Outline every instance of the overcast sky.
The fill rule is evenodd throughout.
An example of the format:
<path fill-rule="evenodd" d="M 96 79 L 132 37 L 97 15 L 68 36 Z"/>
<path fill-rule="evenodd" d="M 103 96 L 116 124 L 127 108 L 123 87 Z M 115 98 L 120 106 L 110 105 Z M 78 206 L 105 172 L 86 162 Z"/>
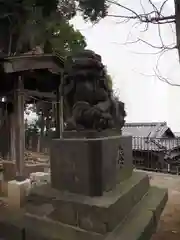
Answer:
<path fill-rule="evenodd" d="M 93 26 L 89 23 L 85 23 L 81 17 L 77 16 L 73 21 L 74 26 L 86 37 L 88 48 L 93 50 L 100 54 L 112 77 L 114 82 L 114 87 L 119 94 L 121 100 L 125 102 L 127 114 L 127 122 L 167 121 L 170 127 L 175 131 L 180 131 L 180 109 L 179 105 L 180 99 L 180 87 L 171 87 L 164 83 L 154 76 L 154 71 L 159 54 L 153 54 L 159 50 L 150 47 L 143 43 L 127 44 L 127 42 L 136 41 L 138 36 L 157 46 L 161 46 L 161 39 L 159 38 L 157 26 L 150 26 L 147 32 L 143 32 L 143 26 L 133 27 L 134 22 L 124 23 L 118 23 L 116 19 L 107 18 L 101 21 L 97 24 Z M 161 57 L 158 67 L 163 77 L 167 77 L 173 82 L 180 83 L 180 67 L 176 50 L 170 50 Z M 175 33 L 175 26 L 168 24 L 161 26 L 161 34 L 164 44 L 172 44 L 176 42 Z M 121 0 L 121 5 L 124 1 L 127 7 L 128 6 L 138 11 L 143 11 L 139 0 Z M 172 14 L 174 11 L 174 0 L 169 0 L 164 11 L 167 14 Z M 111 13 L 127 13 L 117 7 L 112 7 L 110 10 Z M 147 0 L 142 1 L 144 9 L 151 10 Z M 157 4 L 161 5 L 161 1 L 157 1 Z"/>

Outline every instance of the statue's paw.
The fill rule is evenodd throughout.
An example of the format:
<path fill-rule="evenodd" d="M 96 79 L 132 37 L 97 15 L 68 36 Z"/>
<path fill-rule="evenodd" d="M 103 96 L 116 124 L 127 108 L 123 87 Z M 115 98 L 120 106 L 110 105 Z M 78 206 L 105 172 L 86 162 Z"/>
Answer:
<path fill-rule="evenodd" d="M 68 119 L 66 123 L 66 130 L 75 130 L 76 129 L 76 125 L 75 121 L 71 118 L 72 119 Z"/>

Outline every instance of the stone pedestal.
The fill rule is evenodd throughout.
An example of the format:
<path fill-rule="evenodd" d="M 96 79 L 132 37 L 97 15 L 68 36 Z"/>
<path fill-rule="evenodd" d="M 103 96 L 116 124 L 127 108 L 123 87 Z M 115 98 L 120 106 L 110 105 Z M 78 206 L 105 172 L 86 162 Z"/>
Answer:
<path fill-rule="evenodd" d="M 132 150 L 132 137 L 128 136 L 127 137 L 117 136 L 113 136 L 109 137 L 87 138 L 69 138 L 53 140 L 51 148 L 51 155 L 50 159 L 51 165 L 51 175 L 52 187 L 62 191 L 67 191 L 75 193 L 92 196 L 102 196 L 104 191 L 109 191 L 118 183 L 122 180 L 130 176 L 132 172 Z"/>
<path fill-rule="evenodd" d="M 149 179 L 146 174 L 134 172 L 131 177 L 118 184 L 111 191 L 107 192 L 102 196 L 97 197 L 93 197 L 82 195 L 63 192 L 53 189 L 49 184 L 33 189 L 28 199 L 28 204 L 26 205 L 25 226 L 26 232 L 29 237 L 39 236 L 44 234 L 43 238 L 36 238 L 38 239 L 81 240 L 90 239 L 97 240 L 101 240 L 105 239 L 110 240 L 118 239 L 125 240 L 135 240 L 144 239 L 149 240 L 156 228 L 159 218 L 167 200 L 167 190 L 155 188 L 149 186 Z"/>
<path fill-rule="evenodd" d="M 149 178 L 144 174 L 140 174 L 134 173 L 128 180 L 116 185 L 112 191 L 106 192 L 103 196 L 97 197 L 83 196 L 83 195 L 68 193 L 63 193 L 57 190 L 53 190 L 50 185 L 45 185 L 42 187 L 36 188 L 32 190 L 31 194 L 28 198 L 29 202 L 33 202 L 34 206 L 38 206 L 39 210 L 33 210 L 37 213 L 40 212 L 40 207 L 39 203 L 49 204 L 53 205 L 52 206 L 51 212 L 46 215 L 53 220 L 89 231 L 95 232 L 101 234 L 105 234 L 112 231 L 124 218 L 128 214 L 130 209 L 139 202 L 146 193 L 149 188 Z M 32 213 L 33 207 L 31 206 L 28 210 Z"/>
<path fill-rule="evenodd" d="M 75 135 L 70 137 L 71 133 L 64 139 L 52 140 L 51 153 L 51 183 L 33 188 L 27 199 L 26 205 L 24 208 L 25 212 L 21 220 L 23 232 L 19 240 L 28 240 L 32 239 L 43 240 L 119 240 L 138 240 L 142 239 L 149 240 L 154 232 L 163 209 L 167 201 L 167 190 L 151 187 L 149 181 L 147 174 L 140 172 L 132 171 L 132 138 L 117 136 L 103 137 L 102 133 L 98 133 L 95 139 L 92 137 L 94 133 L 84 136 L 83 133 L 78 137 Z M 8 225 L 11 229 L 12 222 Z M 21 228 L 18 232 L 21 232 Z"/>

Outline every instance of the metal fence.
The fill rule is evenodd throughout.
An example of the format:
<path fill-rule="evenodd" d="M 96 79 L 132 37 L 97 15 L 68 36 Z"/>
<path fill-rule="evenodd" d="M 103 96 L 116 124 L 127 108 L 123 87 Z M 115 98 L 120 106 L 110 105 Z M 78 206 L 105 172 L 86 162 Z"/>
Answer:
<path fill-rule="evenodd" d="M 175 174 L 179 174 L 180 170 L 180 138 L 157 138 L 137 137 L 133 137 L 132 139 L 133 161 L 135 167 L 139 169 L 147 170 L 152 171 L 167 172 Z"/>

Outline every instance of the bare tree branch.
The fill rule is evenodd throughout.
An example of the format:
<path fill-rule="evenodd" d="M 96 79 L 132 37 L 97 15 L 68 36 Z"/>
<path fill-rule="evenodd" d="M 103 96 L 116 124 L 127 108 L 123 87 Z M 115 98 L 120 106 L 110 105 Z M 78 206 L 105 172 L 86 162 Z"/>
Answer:
<path fill-rule="evenodd" d="M 159 56 L 157 61 L 156 66 L 154 70 L 155 76 L 161 81 L 168 84 L 169 85 L 175 87 L 180 87 L 180 84 L 174 83 L 173 84 L 172 80 L 167 77 L 164 77 L 161 73 L 159 69 L 159 66 L 160 60 L 164 53 L 168 51 L 166 50 L 164 50 Z"/>
<path fill-rule="evenodd" d="M 176 17 L 174 14 L 164 15 L 163 12 L 168 0 L 163 0 L 162 4 L 159 6 L 154 3 L 153 0 L 148 0 L 149 3 L 151 7 L 151 10 L 147 11 L 143 5 L 143 1 L 139 0 L 142 11 L 139 13 L 132 9 L 119 3 L 117 0 L 107 0 L 108 3 L 116 6 L 126 11 L 128 13 L 126 14 L 110 14 L 107 16 L 112 17 L 118 19 L 118 18 L 125 19 L 128 21 L 134 20 L 138 20 L 133 24 L 132 28 L 138 25 L 144 24 L 144 29 L 140 32 L 146 32 L 149 28 L 149 24 L 157 25 L 157 29 L 158 35 L 160 41 L 160 45 L 155 45 L 139 37 L 134 41 L 128 41 L 131 33 L 131 30 L 128 35 L 126 43 L 122 44 L 125 45 L 130 44 L 141 43 L 145 44 L 154 49 L 157 49 L 158 51 L 148 54 L 158 54 L 159 56 L 157 60 L 156 66 L 154 70 L 154 74 L 152 75 L 147 75 L 150 77 L 155 77 L 159 79 L 161 81 L 171 86 L 178 87 L 180 87 L 180 84 L 174 83 L 167 77 L 162 76 L 161 71 L 160 73 L 159 65 L 161 58 L 167 51 L 175 49 L 180 47 L 177 44 L 173 43 L 168 45 L 164 43 L 163 38 L 161 32 L 161 25 L 164 24 L 169 24 L 174 35 L 175 33 L 171 24 L 177 23 L 176 22 Z M 145 54 L 143 53 L 138 53 L 141 54 Z"/>
<path fill-rule="evenodd" d="M 130 20 L 134 19 L 133 20 L 137 19 L 138 20 L 142 23 L 162 24 L 163 24 L 175 22 L 175 15 L 164 16 L 162 15 L 162 11 L 164 7 L 167 2 L 167 0 L 164 1 L 161 6 L 160 9 L 157 8 L 154 3 L 150 0 L 149 1 L 153 8 L 153 11 L 149 12 L 146 13 L 144 8 L 142 4 L 142 2 L 140 2 L 143 12 L 144 13 L 139 14 L 137 13 L 133 10 L 121 4 L 116 1 L 112 0 L 107 0 L 108 3 L 115 5 L 129 12 L 132 15 L 119 15 L 111 14 L 107 15 L 110 17 L 119 18 L 125 18 Z"/>
<path fill-rule="evenodd" d="M 165 0 L 161 6 L 160 9 L 160 13 L 162 13 L 163 9 L 168 1 L 169 0 Z"/>
<path fill-rule="evenodd" d="M 180 84 L 172 82 L 172 80 L 170 78 L 163 76 L 159 68 L 160 61 L 162 57 L 162 56 L 169 50 L 165 49 L 159 54 L 159 56 L 156 63 L 155 69 L 153 70 L 154 72 L 154 74 L 147 74 L 139 72 L 134 70 L 134 72 L 135 72 L 145 77 L 154 77 L 161 81 L 162 82 L 167 84 L 173 87 L 180 87 Z"/>
<path fill-rule="evenodd" d="M 162 46 L 157 46 L 150 43 L 140 38 L 136 38 L 138 39 L 134 41 L 128 41 L 124 43 L 120 43 L 114 42 L 113 43 L 121 45 L 125 45 L 138 43 L 141 42 L 155 49 L 166 50 L 164 49 L 168 50 L 172 50 L 178 48 L 178 46 L 173 44 L 167 45 L 162 44 Z M 157 52 L 160 53 L 162 52 Z"/>

